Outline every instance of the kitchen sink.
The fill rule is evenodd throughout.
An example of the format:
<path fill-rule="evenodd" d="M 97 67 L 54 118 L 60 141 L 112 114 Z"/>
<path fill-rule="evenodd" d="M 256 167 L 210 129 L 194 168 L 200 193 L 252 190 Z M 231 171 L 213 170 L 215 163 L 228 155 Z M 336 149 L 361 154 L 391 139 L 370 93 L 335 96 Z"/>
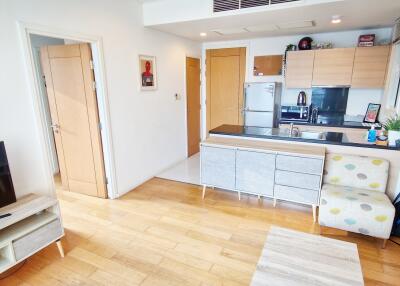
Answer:
<path fill-rule="evenodd" d="M 320 132 L 306 131 L 302 131 L 299 136 L 300 137 L 304 139 L 324 140 L 326 139 L 326 135 L 325 132 Z"/>

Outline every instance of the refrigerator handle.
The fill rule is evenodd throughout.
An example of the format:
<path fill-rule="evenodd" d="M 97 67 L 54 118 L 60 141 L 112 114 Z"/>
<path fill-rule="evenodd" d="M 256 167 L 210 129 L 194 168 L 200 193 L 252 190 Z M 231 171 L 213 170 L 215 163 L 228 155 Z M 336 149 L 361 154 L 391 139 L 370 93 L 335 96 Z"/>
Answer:
<path fill-rule="evenodd" d="M 246 103 L 247 93 L 247 89 L 245 86 L 243 94 L 243 105 L 241 109 L 242 116 L 244 116 L 246 109 Z"/>

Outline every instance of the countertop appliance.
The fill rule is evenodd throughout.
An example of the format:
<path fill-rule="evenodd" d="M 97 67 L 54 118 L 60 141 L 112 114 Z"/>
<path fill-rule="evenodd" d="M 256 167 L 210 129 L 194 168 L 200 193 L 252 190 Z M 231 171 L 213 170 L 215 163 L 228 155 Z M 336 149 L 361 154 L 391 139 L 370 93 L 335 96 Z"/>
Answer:
<path fill-rule="evenodd" d="M 10 204 L 16 202 L 16 198 L 15 194 L 12 180 L 8 163 L 4 142 L 0 142 L 0 208 Z"/>
<path fill-rule="evenodd" d="M 306 106 L 285 105 L 282 105 L 281 107 L 280 122 L 286 123 L 284 122 L 290 123 L 294 121 L 297 122 L 307 122 L 309 121 L 310 111 L 310 107 Z"/>
<path fill-rule="evenodd" d="M 305 92 L 303 91 L 301 91 L 298 96 L 297 102 L 297 106 L 307 106 L 307 96 Z"/>
<path fill-rule="evenodd" d="M 270 127 L 278 127 L 278 115 L 281 96 L 282 86 L 280 83 L 244 83 L 244 106 L 243 110 L 244 116 L 244 126 Z"/>

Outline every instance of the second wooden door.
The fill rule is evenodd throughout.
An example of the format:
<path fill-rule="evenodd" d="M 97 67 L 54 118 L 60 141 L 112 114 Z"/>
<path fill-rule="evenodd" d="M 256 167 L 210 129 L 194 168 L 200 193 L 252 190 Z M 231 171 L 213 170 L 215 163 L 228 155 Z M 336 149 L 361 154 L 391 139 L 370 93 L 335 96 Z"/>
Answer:
<path fill-rule="evenodd" d="M 243 104 L 243 92 L 245 75 L 246 55 L 246 48 L 230 48 L 228 49 L 221 49 L 207 50 L 206 60 L 207 72 L 206 81 L 207 79 L 207 98 L 206 102 L 207 108 L 207 130 L 212 129 L 224 124 L 243 125 L 243 116 L 242 112 Z"/>
<path fill-rule="evenodd" d="M 188 157 L 189 157 L 199 152 L 200 136 L 200 113 L 201 109 L 200 100 L 200 59 L 187 57 L 186 60 L 186 80 L 187 102 L 187 125 L 188 147 Z"/>
<path fill-rule="evenodd" d="M 47 46 L 41 48 L 41 59 L 43 71 L 45 76 L 50 109 L 53 126 L 60 169 L 62 183 L 65 188 L 71 191 L 99 197 L 107 197 L 103 156 L 101 142 L 97 101 L 94 86 L 94 78 L 90 63 L 91 59 L 91 50 L 88 44 L 73 45 Z"/>

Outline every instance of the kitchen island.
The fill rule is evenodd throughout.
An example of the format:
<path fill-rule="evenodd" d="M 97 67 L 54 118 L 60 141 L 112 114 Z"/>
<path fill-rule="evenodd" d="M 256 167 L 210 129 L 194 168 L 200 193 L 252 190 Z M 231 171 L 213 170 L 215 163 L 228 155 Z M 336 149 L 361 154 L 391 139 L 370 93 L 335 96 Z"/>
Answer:
<path fill-rule="evenodd" d="M 319 132 L 310 128 L 307 130 L 298 130 L 298 134 L 290 134 L 289 128 L 271 128 L 257 127 L 234 125 L 223 125 L 213 129 L 209 132 L 211 136 L 218 135 L 254 138 L 276 140 L 291 141 L 307 143 L 327 144 L 332 145 L 346 146 L 368 148 L 372 148 L 386 150 L 400 151 L 400 148 L 396 147 L 381 146 L 370 143 L 362 138 L 356 138 L 359 140 L 355 140 L 342 132 Z M 317 138 L 319 133 L 321 136 Z"/>
<path fill-rule="evenodd" d="M 210 131 L 210 137 L 201 143 L 201 177 L 204 188 L 203 195 L 207 186 L 220 188 L 238 192 L 240 199 L 240 193 L 247 193 L 270 198 L 295 202 L 313 206 L 314 214 L 315 207 L 319 205 L 319 197 L 323 171 L 325 153 L 346 154 L 373 157 L 385 159 L 390 162 L 390 172 L 388 185 L 386 193 L 392 200 L 400 190 L 400 185 L 398 181 L 400 169 L 400 148 L 378 146 L 365 142 L 354 142 L 348 139 L 345 134 L 338 132 L 326 132 L 321 136 L 315 132 L 299 132 L 295 135 L 286 128 L 269 128 L 247 127 L 232 125 L 223 125 Z"/>
<path fill-rule="evenodd" d="M 259 198 L 264 197 L 274 198 L 274 207 L 278 199 L 312 206 L 314 221 L 316 221 L 316 210 L 319 203 L 325 155 L 325 148 L 309 146 L 295 146 L 291 144 L 279 142 L 269 142 L 230 137 L 216 137 L 209 138 L 201 143 L 201 181 L 203 185 L 203 200 L 207 186 L 220 188 L 237 192 L 240 201 L 242 193 L 257 195 Z"/>

